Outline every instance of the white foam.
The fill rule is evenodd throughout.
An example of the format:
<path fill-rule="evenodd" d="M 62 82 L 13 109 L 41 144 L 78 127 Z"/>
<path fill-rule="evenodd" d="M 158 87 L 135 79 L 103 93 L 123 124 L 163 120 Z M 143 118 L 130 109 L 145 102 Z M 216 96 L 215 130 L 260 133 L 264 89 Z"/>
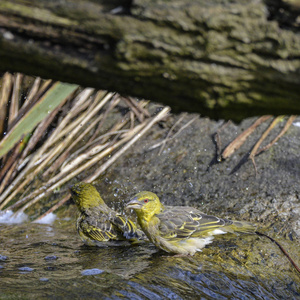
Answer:
<path fill-rule="evenodd" d="M 49 224 L 51 225 L 55 220 L 57 216 L 53 213 L 50 213 L 46 215 L 46 216 L 39 220 L 34 221 L 33 223 L 45 224 Z"/>
<path fill-rule="evenodd" d="M 297 127 L 300 127 L 300 122 L 298 121 L 296 122 L 294 122 L 293 125 Z"/>
<path fill-rule="evenodd" d="M 17 224 L 22 223 L 28 220 L 28 216 L 24 213 L 19 213 L 16 215 L 14 215 L 13 211 L 10 210 L 0 211 L 0 223 Z"/>

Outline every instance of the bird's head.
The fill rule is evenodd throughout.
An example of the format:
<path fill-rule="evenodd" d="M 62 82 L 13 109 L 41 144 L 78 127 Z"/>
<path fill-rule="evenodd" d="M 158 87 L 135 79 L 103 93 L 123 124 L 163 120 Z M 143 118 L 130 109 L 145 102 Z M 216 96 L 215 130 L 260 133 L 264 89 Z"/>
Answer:
<path fill-rule="evenodd" d="M 133 209 L 136 213 L 138 217 L 138 218 L 149 219 L 154 215 L 160 213 L 163 207 L 157 195 L 151 192 L 147 191 L 142 191 L 134 196 L 127 204 L 126 207 L 128 209 Z"/>
<path fill-rule="evenodd" d="M 79 210 L 82 211 L 86 209 L 91 208 L 104 204 L 104 202 L 100 195 L 96 189 L 92 184 L 81 182 L 74 184 L 70 189 L 72 197 Z"/>

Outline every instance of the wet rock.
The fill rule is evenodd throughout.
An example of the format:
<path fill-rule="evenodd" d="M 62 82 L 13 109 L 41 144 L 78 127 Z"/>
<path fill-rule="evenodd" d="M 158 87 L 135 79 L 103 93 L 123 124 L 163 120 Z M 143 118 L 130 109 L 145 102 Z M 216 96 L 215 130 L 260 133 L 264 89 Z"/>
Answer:
<path fill-rule="evenodd" d="M 17 268 L 21 271 L 24 272 L 31 272 L 35 269 L 28 267 L 24 266 L 24 267 Z"/>
<path fill-rule="evenodd" d="M 87 269 L 82 271 L 81 274 L 85 276 L 90 275 L 97 275 L 102 273 L 105 271 L 95 268 L 93 269 Z"/>
<path fill-rule="evenodd" d="M 0 261 L 5 261 L 9 258 L 7 256 L 3 255 L 0 254 Z"/>
<path fill-rule="evenodd" d="M 57 260 L 59 258 L 57 256 L 53 255 L 48 255 L 50 256 L 46 256 L 44 259 L 44 260 L 49 261 Z"/>

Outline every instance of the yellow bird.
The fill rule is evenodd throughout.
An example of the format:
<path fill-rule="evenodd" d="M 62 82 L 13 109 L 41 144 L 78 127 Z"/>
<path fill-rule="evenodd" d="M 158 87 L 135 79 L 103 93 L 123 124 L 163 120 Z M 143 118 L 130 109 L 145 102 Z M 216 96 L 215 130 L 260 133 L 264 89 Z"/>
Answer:
<path fill-rule="evenodd" d="M 183 206 L 166 206 L 162 205 L 157 195 L 151 192 L 144 191 L 135 195 L 127 205 L 126 209 L 132 209 L 136 212 L 139 224 L 149 240 L 159 248 L 167 252 L 188 255 L 194 255 L 196 251 L 201 251 L 206 245 L 212 242 L 214 235 L 224 234 L 229 232 L 248 233 L 254 234 L 256 230 L 255 226 L 247 222 L 231 221 L 227 219 L 223 219 L 213 216 L 207 215 L 195 208 Z"/>
<path fill-rule="evenodd" d="M 77 206 L 79 213 L 76 223 L 77 231 L 82 241 L 87 245 L 92 246 L 101 245 L 101 242 L 125 240 L 129 240 L 131 242 L 136 242 L 141 239 L 144 239 L 145 236 L 142 231 L 138 230 L 136 226 L 132 221 L 117 213 L 112 209 L 107 206 L 96 189 L 92 184 L 80 182 L 71 187 L 71 191 L 72 197 Z"/>

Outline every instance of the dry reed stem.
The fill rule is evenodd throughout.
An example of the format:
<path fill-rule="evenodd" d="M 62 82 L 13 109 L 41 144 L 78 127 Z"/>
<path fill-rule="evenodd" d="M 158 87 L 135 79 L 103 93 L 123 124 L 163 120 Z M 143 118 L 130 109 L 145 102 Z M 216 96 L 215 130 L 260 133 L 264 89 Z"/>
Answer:
<path fill-rule="evenodd" d="M 23 142 L 19 142 L 14 148 L 15 149 L 11 150 L 11 154 L 10 154 L 5 162 L 4 166 L 1 168 L 0 175 L 0 183 L 3 179 L 3 176 L 4 178 L 6 172 L 10 169 L 11 165 L 13 165 L 20 153 L 20 144 Z M 0 187 L 0 191 L 1 193 L 1 189 Z M 1 186 L 3 183 L 2 181 Z"/>
<path fill-rule="evenodd" d="M 101 102 L 96 105 L 92 105 L 93 109 L 89 109 L 85 112 L 81 114 L 82 115 L 71 123 L 73 123 L 72 127 L 73 127 L 71 131 L 70 127 L 68 127 L 69 130 L 64 129 L 64 135 L 68 136 L 64 138 L 59 147 L 61 146 L 61 150 L 60 153 L 62 153 L 62 150 L 68 146 L 68 149 L 74 148 L 75 144 L 73 143 L 69 144 L 77 134 L 77 133 L 81 131 L 81 128 L 91 120 L 106 103 L 109 99 L 110 98 L 103 98 Z M 49 153 L 53 152 L 52 148 Z M 75 124 L 77 126 L 73 126 Z M 55 145 L 56 149 L 57 145 Z M 48 153 L 47 156 L 49 155 Z"/>
<path fill-rule="evenodd" d="M 79 153 L 84 151 L 84 150 L 98 142 L 98 141 L 102 139 L 103 136 L 99 136 L 101 137 L 98 137 L 93 140 L 89 141 L 79 149 L 76 152 L 72 153 L 70 157 L 74 157 L 75 156 Z M 83 134 L 87 134 L 87 132 L 89 132 L 103 117 L 103 115 L 99 115 L 99 117 L 98 117 L 87 127 L 83 133 Z M 124 123 L 120 126 L 123 127 L 126 123 L 126 121 L 123 122 L 124 118 L 121 120 L 121 124 L 122 122 Z M 119 128 L 114 126 L 113 128 L 118 128 L 114 130 L 117 130 L 121 128 Z M 106 142 L 107 138 L 104 142 L 103 140 L 102 143 Z M 117 122 L 116 126 L 118 124 Z M 110 130 L 113 131 L 113 129 Z M 69 157 L 68 159 L 70 159 Z"/>
<path fill-rule="evenodd" d="M 34 179 L 38 172 L 42 170 L 54 156 L 64 149 L 65 144 L 70 141 L 73 135 L 68 135 L 67 139 L 66 139 L 58 145 L 57 145 L 52 149 L 45 155 L 44 153 L 51 145 L 54 139 L 51 139 L 52 136 L 56 134 L 57 128 L 62 129 L 62 122 L 65 126 L 68 123 L 63 122 L 66 118 L 70 121 L 70 116 L 66 116 L 66 117 L 47 140 L 44 144 L 37 152 L 32 158 L 24 170 L 20 174 L 13 183 L 14 183 L 14 186 L 18 186 L 6 199 L 0 206 L 0 209 L 4 207 L 24 186 Z M 29 195 L 21 199 L 14 204 L 14 207 L 20 206 L 23 202 L 39 193 L 39 191 L 35 190 Z M 82 98 L 79 98 L 79 100 L 82 104 Z M 19 180 L 23 179 L 21 183 L 19 185 Z M 12 190 L 11 186 L 6 190 Z M 0 197 L 0 203 L 2 200 L 2 194 Z M 87 96 L 87 93 L 84 93 L 83 96 Z M 107 103 L 103 99 L 100 104 L 103 102 Z M 77 109 L 76 105 L 73 111 Z M 37 166 L 33 171 L 32 169 L 37 165 Z M 83 120 L 86 115 L 84 117 L 79 119 Z M 29 173 L 27 177 L 26 178 L 26 173 Z M 98 105 L 98 107 L 103 107 L 100 105 Z M 42 156 L 42 162 L 40 159 Z M 5 190 L 5 196 L 7 193 Z M 22 177 L 19 176 L 22 174 Z"/>
<path fill-rule="evenodd" d="M 139 111 L 145 116 L 149 118 L 151 116 L 149 112 L 144 108 L 145 107 L 140 104 L 145 100 L 140 100 L 139 102 L 135 99 L 132 97 L 128 97 L 128 98 L 137 109 Z"/>
<path fill-rule="evenodd" d="M 24 181 L 26 180 L 22 180 L 25 176 L 30 167 L 30 161 L 27 166 L 19 174 L 9 186 L 1 193 L 0 198 L 0 210 L 3 209 L 4 206 L 11 201 L 16 194 L 28 183 Z M 12 192 L 11 194 L 9 193 Z"/>
<path fill-rule="evenodd" d="M 149 122 L 147 126 L 143 128 L 139 134 L 137 135 L 131 140 L 114 155 L 104 164 L 101 167 L 98 171 L 89 177 L 84 180 L 86 182 L 91 182 L 101 175 L 112 163 L 116 160 L 126 151 L 142 136 L 156 123 L 160 121 L 162 119 L 168 114 L 169 110 L 170 109 L 166 107 L 161 113 L 162 114 L 158 115 L 151 120 Z M 71 195 L 69 194 L 68 194 L 60 201 L 52 207 L 46 212 L 35 220 L 34 222 L 38 221 L 57 209 L 70 199 Z"/>
<path fill-rule="evenodd" d="M 13 127 L 35 104 L 35 103 L 39 101 L 39 100 L 46 91 L 50 88 L 52 84 L 52 80 L 48 80 L 44 82 L 38 91 L 34 96 L 32 99 L 28 99 L 31 101 L 25 101 L 25 102 L 19 110 L 17 118 L 12 122 L 11 126 Z"/>
<path fill-rule="evenodd" d="M 93 143 L 86 143 L 85 145 L 74 152 L 67 157 L 65 159 L 62 163 L 61 166 L 62 167 L 66 164 L 75 156 L 75 157 L 77 156 L 92 144 Z M 79 137 L 82 139 L 83 137 L 87 135 L 90 130 L 98 123 L 99 123 L 103 116 L 101 113 L 96 119 L 91 122 L 89 126 L 81 133 Z M 79 141 L 79 140 L 77 137 L 74 143 L 78 143 Z M 95 142 L 95 141 L 96 140 L 92 141 Z"/>
<path fill-rule="evenodd" d="M 21 158 L 23 160 L 34 148 L 45 133 L 47 129 L 57 114 L 68 99 L 67 97 L 63 102 L 61 102 L 59 106 L 58 106 L 42 121 L 39 124 L 36 128 L 32 136 L 29 141 L 28 145 L 27 146 L 23 152 Z M 20 165 L 22 162 L 22 160 L 21 162 L 20 160 Z"/>
<path fill-rule="evenodd" d="M 81 115 L 78 119 L 74 121 L 74 124 L 79 125 L 71 132 L 67 132 L 64 127 L 67 125 L 66 118 L 69 122 L 73 113 L 70 113 L 71 117 L 67 114 L 65 117 L 42 147 L 40 152 L 36 156 L 34 165 L 38 165 L 37 169 L 34 170 L 34 176 L 38 172 L 49 162 L 59 155 L 72 139 L 76 133 L 80 130 L 80 122 L 87 122 L 89 117 L 86 112 Z M 59 143 L 60 144 L 55 143 L 59 137 L 63 138 L 64 134 L 68 136 Z M 78 108 L 77 104 L 72 112 L 76 111 Z M 88 95 L 85 93 L 81 95 L 84 98 Z M 53 148 L 53 144 L 55 144 Z M 42 156 L 42 160 L 40 159 Z M 82 98 L 79 99 L 82 100 Z"/>
<path fill-rule="evenodd" d="M 27 178 L 26 174 L 30 172 L 35 165 L 37 160 L 39 159 L 46 150 L 52 143 L 54 138 L 52 137 L 55 135 L 56 131 L 54 131 L 50 137 L 47 140 L 41 147 L 40 150 L 39 148 L 25 167 L 14 180 L 6 189 L 0 196 L 0 209 L 2 209 L 18 192 L 22 190 L 25 185 L 27 184 L 34 178 L 36 174 L 41 168 L 41 165 L 45 166 L 41 164 L 38 167 L 38 171 L 35 169 L 35 173 L 31 172 Z M 56 129 L 61 129 L 62 126 L 66 124 L 65 118 L 58 126 Z M 43 89 L 44 89 L 46 85 L 44 84 L 42 88 Z M 11 193 L 12 189 L 14 191 Z"/>
<path fill-rule="evenodd" d="M 7 132 L 9 132 L 12 124 L 16 119 L 18 115 L 19 107 L 20 89 L 22 77 L 21 73 L 17 73 L 13 78 L 12 94 L 10 102 L 10 106 L 8 115 Z M 4 155 L 2 158 L 2 164 L 3 166 L 0 173 L 0 181 L 1 183 L 5 174 L 10 168 L 19 155 L 20 151 L 19 144 L 21 143 L 17 143 L 10 151 L 10 155 Z M 0 187 L 0 193 L 2 188 L 3 187 Z"/>
<path fill-rule="evenodd" d="M 255 163 L 254 156 L 255 156 L 258 149 L 261 144 L 270 132 L 275 126 L 276 124 L 284 118 L 284 116 L 279 116 L 277 117 L 276 117 L 265 131 L 261 136 L 260 138 L 255 145 L 251 151 L 249 157 L 252 161 L 256 171 L 257 171 Z"/>
<path fill-rule="evenodd" d="M 24 174 L 22 173 L 25 178 L 22 182 L 5 201 L 5 204 L 9 202 L 18 192 L 36 176 L 38 172 L 44 168 L 54 155 L 60 151 L 63 147 L 64 142 L 55 146 L 54 151 L 52 148 L 50 152 L 51 153 L 43 154 L 44 150 L 45 149 L 41 149 L 36 156 L 40 157 L 37 161 L 34 156 L 29 163 L 29 167 L 26 173 Z M 39 190 L 35 190 L 35 191 L 19 200 L 14 204 L 10 208 L 12 209 L 18 207 L 28 200 L 38 195 L 40 192 Z M 92 113 L 94 115 L 97 111 L 103 107 L 103 105 L 114 95 L 111 93 L 105 96 L 100 103 L 96 105 L 94 109 L 89 116 L 85 116 L 84 120 L 88 120 Z M 25 174 L 29 172 L 31 168 L 30 164 L 34 166 L 34 165 L 38 165 L 38 167 L 32 171 L 26 178 Z M 46 149 L 45 144 L 50 144 L 49 138 L 48 141 L 41 147 Z M 53 177 L 50 181 L 58 177 L 59 173 L 57 176 Z M 3 203 L 0 207 L 5 205 Z M 77 128 L 81 128 L 79 125 Z M 54 131 L 51 136 L 55 133 Z M 71 136 L 69 134 L 68 138 Z"/>
<path fill-rule="evenodd" d="M 14 82 L 13 87 L 11 100 L 9 112 L 8 117 L 8 132 L 11 128 L 11 125 L 18 115 L 19 107 L 19 102 L 21 85 L 21 81 L 23 76 L 19 73 L 17 73 L 14 77 Z"/>
<path fill-rule="evenodd" d="M 67 137 L 67 142 L 71 142 L 69 145 L 67 143 L 63 148 L 58 156 L 56 160 L 43 174 L 43 178 L 47 177 L 49 174 L 54 173 L 65 160 L 67 156 L 69 156 L 70 151 L 71 151 L 84 136 L 84 135 L 88 132 L 84 131 L 72 142 L 73 138 L 74 138 L 81 129 L 80 127 L 82 127 L 91 120 L 93 116 L 96 112 L 94 110 L 87 112 L 90 114 L 86 114 L 85 119 L 84 117 L 78 125 L 71 131 L 70 132 Z M 64 145 L 65 143 L 65 139 L 63 143 Z"/>
<path fill-rule="evenodd" d="M 98 133 L 102 127 L 104 123 L 107 118 L 108 114 L 110 113 L 113 108 L 115 108 L 120 101 L 120 97 L 116 97 L 116 95 L 113 96 L 108 108 L 107 109 L 104 113 L 102 118 L 93 134 L 90 138 L 88 142 L 88 143 L 94 140 L 98 134 Z"/>
<path fill-rule="evenodd" d="M 267 150 L 275 144 L 285 133 L 289 128 L 293 122 L 296 118 L 297 116 L 295 115 L 291 115 L 293 116 L 290 116 L 284 127 L 281 132 L 277 135 L 275 139 L 267 145 L 255 153 L 255 157 L 256 156 L 262 152 L 266 151 Z"/>
<path fill-rule="evenodd" d="M 229 157 L 238 149 L 242 146 L 250 134 L 261 124 L 271 117 L 270 115 L 266 115 L 259 118 L 249 127 L 237 137 L 226 147 L 222 153 L 222 159 L 225 159 Z"/>
<path fill-rule="evenodd" d="M 90 160 L 76 169 L 73 173 L 69 174 L 71 177 L 72 178 L 80 173 L 84 170 L 90 167 L 95 163 L 111 153 L 114 150 L 123 144 L 131 138 L 136 132 L 140 130 L 140 128 L 146 125 L 145 122 L 144 123 L 137 126 L 133 129 L 131 131 L 131 135 L 129 135 L 120 140 L 114 144 L 110 146 L 103 151 L 99 153 Z M 65 174 L 65 172 L 60 172 L 60 173 L 53 177 L 47 182 L 47 186 L 53 184 L 61 179 Z M 73 166 L 73 170 L 76 167 L 78 166 Z M 69 169 L 68 174 L 70 171 Z"/>
<path fill-rule="evenodd" d="M 76 155 L 72 154 L 72 157 L 76 157 L 71 163 L 69 158 L 67 163 L 60 162 L 63 167 L 67 164 L 76 166 L 84 160 L 99 152 L 99 151 L 103 149 L 103 145 L 96 145 L 91 148 L 84 153 L 80 153 L 83 152 L 83 149 L 86 149 L 86 145 L 78 150 L 81 150 L 76 152 Z M 99 140 L 103 139 L 103 137 L 107 137 L 102 143 L 106 142 L 111 135 L 113 135 L 126 132 L 128 130 L 120 132 L 113 129 L 117 127 L 114 125 L 110 132 L 107 133 L 96 139 Z M 119 99 L 114 99 L 112 103 L 106 112 L 101 122 L 104 120 L 107 115 L 108 111 L 109 112 L 119 103 Z M 80 139 L 82 139 L 85 134 L 86 134 L 86 130 L 76 139 L 76 141 L 74 142 L 78 143 Z M 122 122 L 118 128 L 123 127 L 126 123 L 127 122 Z M 93 125 L 94 127 L 94 123 L 91 123 L 89 127 L 87 129 L 92 128 Z M 95 140 L 88 143 L 86 143 L 90 146 Z M 62 167 L 61 170 L 62 172 Z"/>
<path fill-rule="evenodd" d="M 77 126 L 80 124 L 80 123 L 86 116 L 89 112 L 90 111 L 90 107 L 94 108 L 94 106 L 90 104 L 92 103 L 92 99 L 90 97 L 93 91 L 93 89 L 85 89 L 77 96 L 73 102 L 73 105 L 70 110 L 64 117 L 61 122 L 60 122 L 51 136 L 47 146 L 49 149 L 50 145 L 54 144 L 59 140 L 61 139 Z M 89 107 L 87 111 L 83 112 L 79 117 L 74 120 L 74 122 L 70 122 L 70 120 L 76 116 L 86 108 Z"/>
<path fill-rule="evenodd" d="M 5 128 L 5 123 L 7 112 L 8 103 L 9 97 L 11 93 L 12 79 L 12 75 L 6 72 L 2 78 L 2 86 L 0 96 L 0 138 L 1 138 Z"/>
<path fill-rule="evenodd" d="M 15 161 L 11 166 L 9 170 L 6 173 L 3 179 L 0 180 L 1 183 L 0 188 L 0 192 L 1 194 L 7 184 L 11 181 L 12 174 L 15 170 L 17 167 L 17 161 Z"/>
<path fill-rule="evenodd" d="M 156 115 L 153 119 L 149 121 L 147 125 L 137 134 L 123 147 L 112 157 L 106 162 L 102 165 L 96 173 L 91 176 L 87 177 L 88 182 L 92 182 L 94 180 L 102 173 L 118 158 L 129 148 L 142 136 L 155 124 L 165 118 L 171 109 L 168 107 L 166 107 Z"/>
<path fill-rule="evenodd" d="M 102 152 L 86 163 L 67 175 L 68 176 L 63 177 L 64 173 L 60 173 L 59 176 L 52 178 L 48 184 L 39 190 L 43 190 L 43 192 L 31 200 L 15 213 L 16 215 L 24 211 L 44 197 L 50 194 L 54 190 L 74 177 L 83 171 L 87 168 L 91 166 L 120 146 L 129 140 L 130 140 L 125 146 L 116 153 L 105 163 L 101 167 L 95 174 L 87 178 L 87 182 L 90 182 L 94 180 L 132 145 L 142 136 L 157 122 L 163 119 L 168 113 L 170 109 L 169 107 L 166 107 L 148 122 L 144 122 L 133 129 L 131 133 L 124 138 Z M 51 186 L 49 185 L 54 184 Z"/>
<path fill-rule="evenodd" d="M 261 136 L 260 138 L 255 145 L 251 151 L 249 157 L 251 160 L 253 164 L 255 171 L 256 175 L 257 173 L 257 169 L 254 157 L 255 157 L 258 149 L 261 144 L 265 139 L 270 132 L 276 125 L 276 124 L 284 118 L 284 116 L 280 116 L 276 117 L 265 131 Z"/>
<path fill-rule="evenodd" d="M 128 122 L 128 116 L 133 116 L 132 122 L 133 121 L 134 123 L 134 115 L 130 110 L 119 122 L 115 123 L 109 132 L 96 138 L 92 141 L 87 143 L 82 147 L 72 154 L 70 157 L 74 157 L 74 156 L 78 155 L 78 153 L 82 152 L 86 149 L 92 145 L 101 141 L 102 144 L 106 142 L 109 138 L 111 135 L 115 135 L 117 133 L 125 133 L 134 127 L 134 124 L 131 125 L 130 128 L 123 131 L 119 130 L 124 127 Z M 141 101 L 137 104 L 140 108 L 145 110 L 144 108 L 148 103 L 148 101 Z"/>
<path fill-rule="evenodd" d="M 61 173 L 65 173 L 69 172 L 77 166 L 78 166 L 84 161 L 91 158 L 93 156 L 109 146 L 112 143 L 105 143 L 107 144 L 103 144 L 97 145 L 88 151 L 79 155 L 73 160 L 71 161 L 62 168 L 60 170 Z"/>
<path fill-rule="evenodd" d="M 31 87 L 30 91 L 29 91 L 27 96 L 22 106 L 25 107 L 31 102 L 32 102 L 33 99 L 36 94 L 38 93 L 41 82 L 41 78 L 39 77 L 37 77 L 34 81 L 33 85 Z"/>
<path fill-rule="evenodd" d="M 264 132 L 251 151 L 249 156 L 251 159 L 255 156 L 258 149 L 261 144 L 265 139 L 272 129 L 274 128 L 276 124 L 284 118 L 284 116 L 279 116 L 275 118 L 269 126 Z"/>
<path fill-rule="evenodd" d="M 143 114 L 139 111 L 129 98 L 123 97 L 122 98 L 122 99 L 128 106 L 131 110 L 134 115 L 138 118 L 139 122 L 143 122 L 145 118 Z"/>

